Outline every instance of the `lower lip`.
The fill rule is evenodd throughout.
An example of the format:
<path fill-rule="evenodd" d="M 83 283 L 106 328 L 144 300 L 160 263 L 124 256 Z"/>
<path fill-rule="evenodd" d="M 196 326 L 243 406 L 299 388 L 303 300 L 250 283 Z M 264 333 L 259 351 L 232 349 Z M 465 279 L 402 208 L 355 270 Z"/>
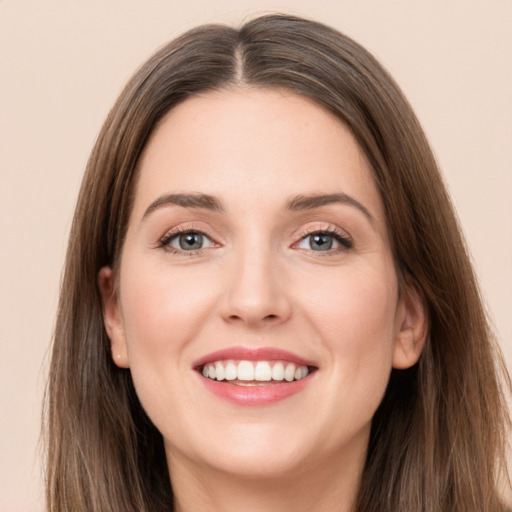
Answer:
<path fill-rule="evenodd" d="M 235 404 L 245 406 L 261 406 L 270 405 L 279 402 L 300 392 L 310 383 L 312 375 L 311 374 L 304 378 L 296 381 L 264 385 L 241 385 L 233 384 L 228 381 L 218 381 L 204 377 L 198 374 L 203 383 L 210 392 L 222 399 Z"/>

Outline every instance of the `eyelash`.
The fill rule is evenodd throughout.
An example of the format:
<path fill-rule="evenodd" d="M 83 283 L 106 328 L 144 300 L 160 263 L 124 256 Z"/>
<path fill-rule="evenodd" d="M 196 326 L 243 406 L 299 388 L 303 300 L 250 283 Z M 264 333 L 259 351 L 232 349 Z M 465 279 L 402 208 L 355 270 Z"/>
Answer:
<path fill-rule="evenodd" d="M 296 245 L 310 237 L 316 235 L 326 235 L 331 237 L 340 244 L 340 247 L 323 251 L 316 251 L 310 250 L 315 253 L 319 253 L 323 256 L 328 256 L 352 249 L 354 248 L 354 243 L 352 238 L 346 233 L 333 226 L 331 226 L 324 228 L 314 228 L 306 230 L 300 234 L 300 240 L 293 245 Z"/>
<path fill-rule="evenodd" d="M 188 256 L 194 256 L 205 250 L 209 249 L 210 247 L 203 248 L 194 250 L 188 250 L 178 249 L 170 245 L 171 242 L 178 237 L 185 234 L 198 234 L 208 239 L 213 243 L 212 238 L 202 231 L 198 229 L 189 228 L 183 227 L 179 227 L 172 231 L 173 232 L 168 233 L 161 238 L 158 243 L 158 248 L 161 248 L 173 254 L 176 254 Z"/>
<path fill-rule="evenodd" d="M 315 253 L 319 253 L 323 256 L 328 256 L 352 249 L 354 246 L 353 239 L 347 234 L 334 227 L 330 227 L 318 229 L 318 228 L 307 230 L 299 234 L 300 238 L 298 242 L 296 242 L 291 246 L 293 247 L 310 237 L 316 235 L 326 235 L 332 238 L 341 245 L 340 247 L 323 251 L 315 251 L 312 249 L 304 249 Z M 170 244 L 173 240 L 182 235 L 187 234 L 198 234 L 215 243 L 210 236 L 198 229 L 180 227 L 167 234 L 159 240 L 158 247 L 168 251 L 173 254 L 178 254 L 188 256 L 194 256 L 211 247 L 202 248 L 194 250 L 186 250 L 174 248 Z"/>

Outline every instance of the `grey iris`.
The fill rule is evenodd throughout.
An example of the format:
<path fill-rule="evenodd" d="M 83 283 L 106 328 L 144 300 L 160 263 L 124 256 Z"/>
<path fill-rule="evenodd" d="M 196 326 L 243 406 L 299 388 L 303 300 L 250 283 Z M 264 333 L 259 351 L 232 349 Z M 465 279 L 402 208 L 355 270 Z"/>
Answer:
<path fill-rule="evenodd" d="M 180 235 L 179 240 L 179 245 L 181 249 L 186 250 L 190 250 L 201 249 L 203 242 L 203 235 L 199 233 L 186 233 Z"/>
<path fill-rule="evenodd" d="M 332 236 L 324 234 L 315 234 L 311 236 L 310 241 L 310 245 L 311 249 L 321 251 L 331 250 L 333 244 L 333 240 Z"/>

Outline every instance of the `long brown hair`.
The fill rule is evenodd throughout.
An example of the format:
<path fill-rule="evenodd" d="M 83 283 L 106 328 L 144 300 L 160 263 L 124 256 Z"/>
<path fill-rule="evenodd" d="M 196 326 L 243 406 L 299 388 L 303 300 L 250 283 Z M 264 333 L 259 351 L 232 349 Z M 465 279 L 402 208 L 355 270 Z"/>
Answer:
<path fill-rule="evenodd" d="M 57 318 L 46 405 L 47 459 L 47 508 L 53 512 L 155 512 L 173 509 L 173 499 L 161 435 L 148 419 L 135 394 L 129 371 L 116 367 L 111 360 L 109 341 L 104 328 L 97 280 L 100 267 L 117 264 L 132 204 L 138 159 L 156 125 L 172 107 L 197 93 L 230 87 L 287 88 L 311 99 L 345 122 L 372 164 L 375 180 L 383 200 L 397 271 L 423 294 L 428 307 L 429 336 L 419 363 L 409 370 L 392 370 L 386 395 L 373 420 L 369 446 L 355 510 L 359 512 L 495 512 L 504 510 L 497 489 L 498 470 L 503 469 L 508 418 L 499 380 L 504 367 L 490 331 L 468 254 L 452 207 L 433 156 L 420 125 L 396 84 L 371 54 L 349 38 L 322 24 L 282 14 L 256 18 L 238 29 L 215 25 L 195 28 L 162 48 L 135 73 L 109 114 L 90 157 L 80 193 L 71 232 Z"/>

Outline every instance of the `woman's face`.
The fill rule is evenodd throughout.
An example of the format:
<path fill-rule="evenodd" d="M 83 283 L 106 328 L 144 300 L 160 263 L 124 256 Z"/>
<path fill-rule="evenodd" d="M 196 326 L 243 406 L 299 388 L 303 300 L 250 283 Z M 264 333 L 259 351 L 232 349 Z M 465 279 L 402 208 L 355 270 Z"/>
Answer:
<path fill-rule="evenodd" d="M 130 368 L 140 402 L 163 436 L 171 469 L 182 464 L 250 475 L 273 475 L 316 467 L 336 471 L 336 466 L 357 467 L 364 458 L 372 417 L 384 394 L 392 366 L 410 367 L 419 356 L 418 323 L 422 321 L 420 301 L 411 293 L 399 293 L 382 204 L 368 162 L 346 126 L 316 104 L 289 91 L 241 90 L 213 92 L 189 99 L 172 110 L 154 132 L 140 161 L 140 173 L 115 288 L 110 268 L 100 272 L 106 326 L 112 342 L 112 356 L 118 365 Z"/>

